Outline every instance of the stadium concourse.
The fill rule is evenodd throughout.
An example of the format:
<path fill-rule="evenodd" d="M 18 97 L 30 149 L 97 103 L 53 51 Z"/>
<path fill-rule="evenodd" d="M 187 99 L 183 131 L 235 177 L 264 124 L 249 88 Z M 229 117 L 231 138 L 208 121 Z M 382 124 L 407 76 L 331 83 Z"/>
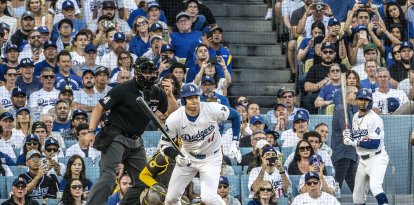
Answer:
<path fill-rule="evenodd" d="M 122 204 L 173 204 L 181 189 L 169 183 L 171 176 L 179 176 L 181 170 L 200 170 L 190 181 L 181 197 L 181 204 L 201 204 L 212 201 L 233 205 L 342 204 L 414 204 L 414 171 L 412 144 L 414 117 L 414 0 L 388 0 L 87 0 L 0 0 L 0 204 L 46 204 L 50 205 L 93 204 L 99 199 L 110 205 Z M 131 116 L 141 120 L 128 120 L 117 114 L 133 107 L 130 99 L 136 95 L 143 97 L 161 124 L 170 123 L 175 119 L 168 118 L 174 110 L 187 110 L 178 129 L 182 135 L 174 136 L 184 156 L 179 155 L 170 144 L 155 123 L 150 122 L 141 135 L 144 116 Z M 216 119 L 198 119 L 189 113 L 200 98 L 203 116 L 221 115 Z M 221 164 L 220 177 L 205 172 L 202 164 L 215 165 L 220 157 Z M 107 147 L 91 142 L 90 134 L 110 137 Z M 104 151 L 125 148 L 124 155 L 111 158 Z M 221 148 L 213 150 L 207 145 L 222 143 Z M 212 130 L 220 130 L 221 138 L 215 137 Z M 138 158 L 145 148 L 146 161 Z M 217 189 L 217 195 L 205 191 Z M 203 105 L 214 101 L 220 105 Z M 351 193 L 366 188 L 366 192 Z M 183 86 L 185 94 L 179 95 Z M 102 116 L 95 116 L 102 110 Z"/>

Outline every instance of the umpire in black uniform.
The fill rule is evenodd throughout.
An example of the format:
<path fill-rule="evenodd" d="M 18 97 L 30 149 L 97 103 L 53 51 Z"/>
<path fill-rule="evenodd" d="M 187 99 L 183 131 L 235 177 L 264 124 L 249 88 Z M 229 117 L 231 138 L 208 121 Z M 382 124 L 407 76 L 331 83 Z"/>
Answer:
<path fill-rule="evenodd" d="M 135 72 L 135 78 L 113 88 L 104 98 L 100 99 L 98 103 L 93 110 L 90 117 L 89 132 L 86 137 L 93 143 L 94 147 L 102 152 L 100 164 L 100 175 L 90 192 L 87 201 L 87 205 L 101 205 L 106 203 L 115 186 L 116 169 L 119 163 L 123 163 L 127 172 L 130 176 L 135 187 L 145 186 L 138 178 L 139 174 L 146 165 L 146 155 L 141 136 L 150 120 L 141 109 L 135 100 L 139 97 L 143 97 L 151 108 L 153 112 L 159 111 L 168 115 L 177 109 L 178 105 L 172 94 L 168 89 L 170 85 L 168 82 L 163 82 L 163 86 L 168 88 L 166 93 L 162 88 L 153 85 L 158 77 L 157 68 L 151 60 L 139 58 L 134 66 Z M 109 122 L 95 138 L 94 133 L 102 115 L 106 111 L 110 111 L 108 118 Z M 131 193 L 129 190 L 123 200 L 133 201 L 139 204 L 139 193 Z M 138 189 L 130 189 L 133 192 Z"/>

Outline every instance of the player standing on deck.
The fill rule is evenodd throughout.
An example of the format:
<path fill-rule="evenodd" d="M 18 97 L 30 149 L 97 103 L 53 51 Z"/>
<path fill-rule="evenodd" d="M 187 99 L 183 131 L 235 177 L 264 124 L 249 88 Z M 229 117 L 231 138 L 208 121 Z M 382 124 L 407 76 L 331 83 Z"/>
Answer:
<path fill-rule="evenodd" d="M 219 183 L 219 179 L 222 161 L 221 136 L 218 123 L 221 121 L 232 120 L 233 140 L 230 150 L 238 149 L 240 125 L 240 116 L 235 110 L 226 106 L 211 102 L 200 102 L 200 90 L 198 86 L 192 83 L 183 86 L 181 90 L 181 101 L 184 105 L 169 116 L 166 121 L 166 131 L 171 138 L 175 138 L 181 135 L 182 143 L 181 151 L 184 156 L 178 155 L 176 158 L 176 164 L 169 183 L 169 187 L 175 187 L 168 190 L 165 201 L 165 205 L 179 205 L 181 196 L 187 186 L 198 172 L 200 173 L 201 194 L 201 198 L 204 203 L 208 205 L 224 205 L 225 203 L 217 193 L 217 188 Z M 161 142 L 161 148 L 163 152 L 171 144 L 167 138 L 163 136 Z"/>
<path fill-rule="evenodd" d="M 354 204 L 365 204 L 366 194 L 366 185 L 369 184 L 369 187 L 372 193 L 375 197 L 379 205 L 383 205 L 388 204 L 388 200 L 383 190 L 382 185 L 384 177 L 389 160 L 388 154 L 386 153 L 384 145 L 384 128 L 383 121 L 376 113 L 372 111 L 373 100 L 371 91 L 367 89 L 360 89 L 356 96 L 356 100 L 358 107 L 358 111 L 354 116 L 352 122 L 352 131 L 346 128 L 343 132 L 344 139 L 343 140 L 344 144 L 354 146 L 360 158 L 355 179 L 355 184 L 353 192 L 353 200 Z"/>

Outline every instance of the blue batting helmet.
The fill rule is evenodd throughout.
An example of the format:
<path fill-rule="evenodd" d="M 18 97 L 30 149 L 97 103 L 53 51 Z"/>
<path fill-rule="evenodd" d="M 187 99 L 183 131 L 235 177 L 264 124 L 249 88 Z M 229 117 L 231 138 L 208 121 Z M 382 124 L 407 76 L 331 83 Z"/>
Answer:
<path fill-rule="evenodd" d="M 181 104 L 184 105 L 186 104 L 186 100 L 185 99 L 186 97 L 195 96 L 200 96 L 201 94 L 200 88 L 195 84 L 193 83 L 189 83 L 182 86 L 180 93 Z"/>
<path fill-rule="evenodd" d="M 365 99 L 370 100 L 370 102 L 366 107 L 367 111 L 368 110 L 372 109 L 373 101 L 372 93 L 370 89 L 362 88 L 360 90 L 359 88 L 357 95 L 356 94 L 356 99 Z"/>

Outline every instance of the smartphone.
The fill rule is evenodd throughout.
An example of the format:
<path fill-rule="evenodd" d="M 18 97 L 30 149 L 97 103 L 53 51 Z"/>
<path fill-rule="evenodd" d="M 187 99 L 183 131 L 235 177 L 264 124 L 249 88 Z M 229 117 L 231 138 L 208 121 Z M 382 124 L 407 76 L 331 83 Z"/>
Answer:
<path fill-rule="evenodd" d="M 168 29 L 164 29 L 162 32 L 162 39 L 169 44 L 170 42 L 169 30 Z"/>
<path fill-rule="evenodd" d="M 217 57 L 215 56 L 210 56 L 208 63 L 209 62 L 215 64 L 218 62 Z"/>
<path fill-rule="evenodd" d="M 167 54 L 162 54 L 161 56 L 161 60 L 164 61 L 168 60 L 167 61 L 169 60 L 169 58 Z M 167 63 L 168 63 L 168 62 L 167 62 Z"/>
<path fill-rule="evenodd" d="M 269 165 L 275 165 L 275 161 L 276 162 L 278 158 L 276 157 L 269 157 L 271 158 L 267 158 L 267 160 L 269 163 Z"/>
<path fill-rule="evenodd" d="M 208 32 L 207 35 L 207 39 L 212 38 L 213 37 L 213 33 L 212 32 Z"/>
<path fill-rule="evenodd" d="M 49 160 L 45 159 L 47 158 L 42 158 L 41 162 L 41 166 L 43 170 L 47 170 L 49 165 Z"/>

